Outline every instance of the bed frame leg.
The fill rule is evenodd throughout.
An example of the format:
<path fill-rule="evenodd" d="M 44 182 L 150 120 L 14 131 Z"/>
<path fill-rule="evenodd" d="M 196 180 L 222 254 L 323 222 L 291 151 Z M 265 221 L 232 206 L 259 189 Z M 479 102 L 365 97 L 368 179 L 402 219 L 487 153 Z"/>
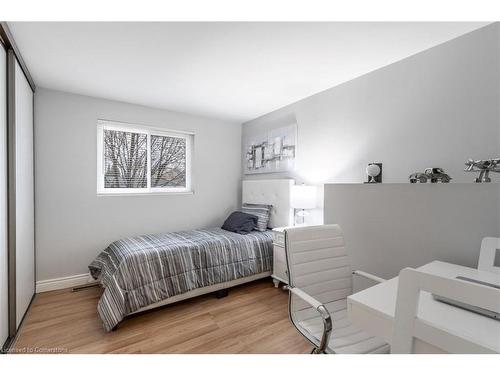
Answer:
<path fill-rule="evenodd" d="M 215 292 L 215 295 L 217 299 L 220 299 L 228 296 L 228 289 L 221 289 L 223 290 L 219 290 Z"/>

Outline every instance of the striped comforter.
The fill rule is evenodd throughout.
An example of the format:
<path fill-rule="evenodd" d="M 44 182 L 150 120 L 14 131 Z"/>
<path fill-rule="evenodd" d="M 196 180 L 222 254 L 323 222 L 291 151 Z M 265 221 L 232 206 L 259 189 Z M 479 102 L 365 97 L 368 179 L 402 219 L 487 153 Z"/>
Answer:
<path fill-rule="evenodd" d="M 100 278 L 105 289 L 98 304 L 98 312 L 103 322 L 104 330 L 109 331 L 127 315 L 149 305 L 194 289 L 237 279 L 268 271 L 272 269 L 272 247 L 271 232 L 260 232 L 254 231 L 244 236 L 218 228 L 151 235 L 145 235 L 121 240 L 111 243 L 89 266 L 90 274 L 96 279 Z"/>

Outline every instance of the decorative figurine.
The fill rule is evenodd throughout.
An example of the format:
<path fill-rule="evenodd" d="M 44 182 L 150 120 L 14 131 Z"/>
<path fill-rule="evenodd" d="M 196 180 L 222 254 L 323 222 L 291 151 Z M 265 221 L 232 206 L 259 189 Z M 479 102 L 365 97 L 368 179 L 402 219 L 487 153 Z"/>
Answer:
<path fill-rule="evenodd" d="M 436 182 L 449 183 L 452 178 L 447 174 L 446 174 L 442 168 L 426 168 L 423 173 L 419 172 L 414 173 L 409 176 L 410 183 L 425 183 L 430 180 L 431 183 L 438 183 Z"/>
<path fill-rule="evenodd" d="M 381 183 L 382 181 L 382 163 L 369 163 L 366 169 L 366 172 L 368 176 L 368 181 L 364 183 Z"/>
<path fill-rule="evenodd" d="M 463 170 L 466 172 L 479 172 L 479 176 L 473 181 L 477 183 L 491 182 L 491 178 L 489 177 L 489 173 L 492 172 L 500 173 L 500 157 L 495 159 L 479 160 L 474 161 L 473 159 L 469 159 L 465 162 L 466 168 Z"/>

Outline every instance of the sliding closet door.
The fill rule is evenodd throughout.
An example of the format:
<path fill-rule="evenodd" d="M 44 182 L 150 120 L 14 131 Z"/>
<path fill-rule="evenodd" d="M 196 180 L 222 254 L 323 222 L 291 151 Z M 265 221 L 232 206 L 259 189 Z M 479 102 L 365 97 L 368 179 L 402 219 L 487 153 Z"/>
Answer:
<path fill-rule="evenodd" d="M 16 329 L 18 328 L 27 310 L 35 292 L 35 264 L 34 241 L 34 172 L 33 149 L 33 92 L 20 66 L 16 59 L 15 66 L 15 96 L 15 128 L 13 132 L 14 139 L 14 159 L 11 163 L 11 168 L 15 163 L 15 172 L 11 173 L 15 176 L 15 213 L 11 211 L 11 220 L 15 214 L 15 303 Z M 10 195 L 11 203 L 14 196 Z M 14 235 L 11 230 L 10 235 Z"/>
<path fill-rule="evenodd" d="M 0 43 L 0 350 L 8 338 L 9 332 L 9 322 L 8 318 L 9 314 L 8 305 L 8 257 L 7 226 L 8 222 L 7 215 L 7 124 L 7 82 L 6 51 Z"/>

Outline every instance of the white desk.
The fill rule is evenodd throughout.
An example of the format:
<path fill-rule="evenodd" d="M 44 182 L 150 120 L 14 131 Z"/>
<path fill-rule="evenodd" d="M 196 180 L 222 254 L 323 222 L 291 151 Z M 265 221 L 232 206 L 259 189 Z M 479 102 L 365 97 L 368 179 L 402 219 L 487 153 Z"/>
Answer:
<path fill-rule="evenodd" d="M 437 301 L 428 293 L 422 292 L 419 307 L 418 316 L 423 322 L 427 321 L 458 337 L 466 339 L 483 347 L 485 352 L 500 352 L 500 321 L 496 320 Z M 392 329 L 395 311 L 398 281 L 397 277 L 352 295 L 348 297 L 348 310 L 350 318 L 354 323 L 373 335 L 382 337 L 390 344 L 392 337 Z M 499 285 L 500 281 L 500 275 L 488 272 L 438 261 L 434 261 L 419 268 L 421 270 L 438 275 L 453 278 L 457 276 L 463 276 Z M 439 352 L 438 348 L 415 342 L 415 350 L 421 352 Z"/>

